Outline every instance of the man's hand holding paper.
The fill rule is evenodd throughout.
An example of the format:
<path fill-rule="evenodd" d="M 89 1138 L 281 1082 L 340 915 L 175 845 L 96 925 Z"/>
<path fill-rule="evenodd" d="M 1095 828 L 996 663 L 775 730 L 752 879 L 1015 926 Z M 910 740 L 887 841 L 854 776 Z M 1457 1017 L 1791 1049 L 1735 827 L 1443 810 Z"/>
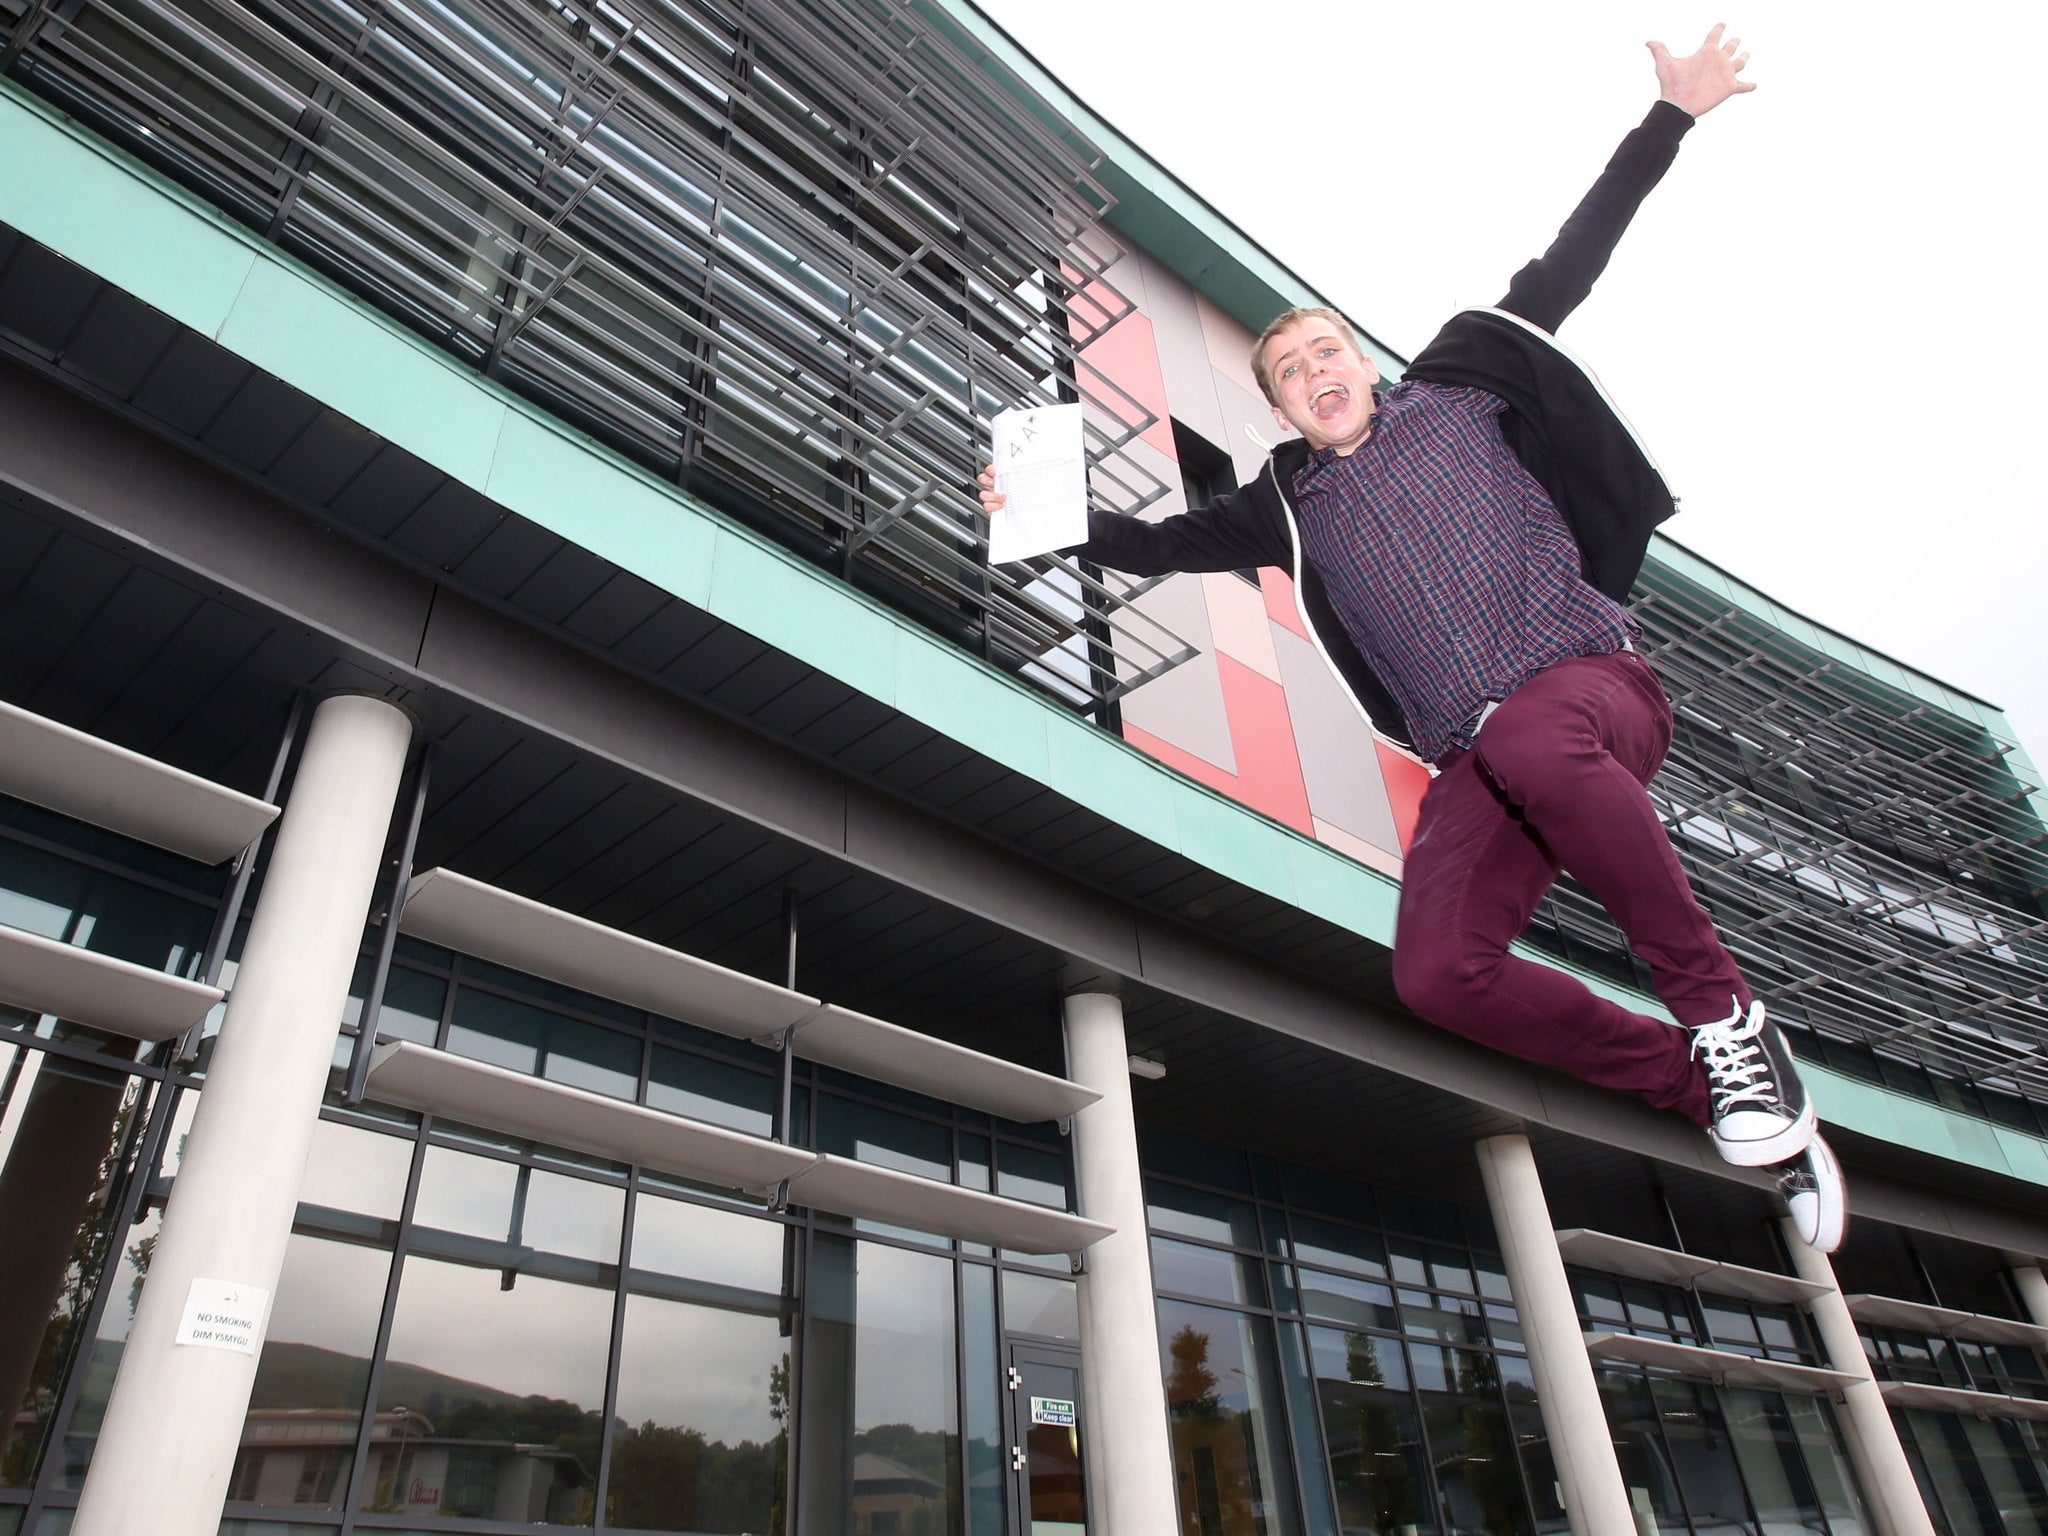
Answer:
<path fill-rule="evenodd" d="M 994 466 L 981 480 L 986 488 L 981 498 L 990 515 L 990 562 L 996 564 L 1014 562 L 1085 542 L 1087 535 L 1087 491 L 1081 405 L 1071 404 L 1004 411 L 993 419 Z"/>

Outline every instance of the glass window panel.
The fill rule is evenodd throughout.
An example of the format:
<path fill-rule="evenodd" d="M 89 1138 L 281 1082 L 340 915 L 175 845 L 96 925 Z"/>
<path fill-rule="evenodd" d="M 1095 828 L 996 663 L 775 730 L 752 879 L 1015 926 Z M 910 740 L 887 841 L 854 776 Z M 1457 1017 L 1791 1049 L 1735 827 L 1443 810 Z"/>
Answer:
<path fill-rule="evenodd" d="M 1537 1399 L 1531 1364 L 1525 1357 L 1496 1354 L 1495 1359 L 1517 1454 L 1522 1467 L 1524 1487 L 1540 1531 L 1563 1531 L 1569 1527 L 1561 1500 L 1561 1485 Z"/>
<path fill-rule="evenodd" d="M 948 1183 L 951 1179 L 953 1161 L 950 1129 L 945 1125 L 832 1095 L 820 1095 L 818 1110 L 818 1145 L 821 1150 Z"/>
<path fill-rule="evenodd" d="M 1464 1254 L 1440 1247 L 1432 1247 L 1426 1250 L 1431 1285 L 1437 1288 L 1469 1294 L 1475 1294 L 1478 1288 L 1471 1263 Z"/>
<path fill-rule="evenodd" d="M 962 1348 L 966 1382 L 965 1425 L 967 1463 L 967 1536 L 1005 1536 L 1005 1451 L 1002 1416 L 1001 1344 L 996 1307 L 996 1272 L 984 1265 L 964 1265 L 961 1271 L 962 1300 Z"/>
<path fill-rule="evenodd" d="M 781 1294 L 785 1226 L 762 1218 L 643 1193 L 637 1197 L 634 1215 L 632 1265 L 635 1271 L 690 1279 L 771 1297 Z"/>
<path fill-rule="evenodd" d="M 658 1044 L 654 1049 L 646 1102 L 652 1107 L 760 1136 L 772 1134 L 776 1082 L 766 1075 L 733 1064 Z"/>
<path fill-rule="evenodd" d="M 161 1223 L 161 1207 L 153 1207 L 128 1231 L 116 1266 L 106 1280 L 111 1292 L 83 1368 L 85 1372 L 61 1448 L 62 1461 L 57 1486 L 71 1491 L 80 1487 L 89 1466 L 113 1383 L 138 1304 Z M 197 1095 L 185 1094 L 185 1101 L 196 1101 Z"/>
<path fill-rule="evenodd" d="M 507 1283 L 498 1270 L 412 1256 L 404 1264 L 361 1504 L 363 1510 L 407 1516 L 455 1516 L 519 1522 L 591 1523 L 605 1376 L 614 1300 L 612 1290 L 520 1274 Z"/>
<path fill-rule="evenodd" d="M 1656 1531 L 1664 1536 L 1688 1536 L 1689 1530 L 1659 1423 L 1658 1410 L 1645 1379 L 1635 1370 L 1596 1370 L 1597 1380 L 1622 1475 L 1640 1532 Z"/>
<path fill-rule="evenodd" d="M 1781 1394 L 1750 1390 L 1726 1390 L 1723 1395 L 1724 1416 L 1748 1499 L 1764 1530 L 1807 1528 L 1817 1530 L 1826 1528 L 1818 1493 L 1806 1467 L 1806 1457 Z"/>
<path fill-rule="evenodd" d="M 987 1192 L 991 1191 L 992 1145 L 990 1138 L 963 1133 L 957 1138 L 958 1152 L 958 1168 L 957 1181 L 963 1187 Z"/>
<path fill-rule="evenodd" d="M 1521 1349 L 1524 1345 L 1524 1338 L 1517 1312 L 1510 1306 L 1487 1303 L 1484 1308 L 1487 1330 L 1496 1348 Z"/>
<path fill-rule="evenodd" d="M 1737 1304 L 1724 1304 L 1709 1299 L 1703 1302 L 1703 1310 L 1710 1341 L 1713 1347 L 1748 1354 L 1760 1354 L 1762 1341 L 1755 1318 L 1748 1309 Z"/>
<path fill-rule="evenodd" d="M 1684 1503 L 1697 1529 L 1729 1531 L 1757 1529 L 1750 1517 L 1741 1473 L 1719 1400 L 1711 1388 L 1686 1380 L 1652 1379 L 1650 1386 L 1662 1426 L 1666 1446 Z"/>
<path fill-rule="evenodd" d="M 1284 1163 L 1281 1170 L 1284 1187 L 1288 1198 L 1295 1207 L 1376 1227 L 1380 1225 L 1379 1209 L 1372 1187 L 1337 1175 Z"/>
<path fill-rule="evenodd" d="M 1247 1194 L 1252 1193 L 1245 1154 L 1240 1150 L 1213 1143 L 1153 1125 L 1141 1124 L 1138 1129 L 1141 1161 L 1144 1171 Z"/>
<path fill-rule="evenodd" d="M 1079 1340 L 1077 1288 L 1073 1279 L 1008 1269 L 1002 1275 L 1003 1314 L 1006 1331 L 1072 1340 Z"/>
<path fill-rule="evenodd" d="M 392 1256 L 387 1250 L 296 1234 L 289 1241 L 231 1479 L 232 1499 L 282 1507 L 339 1508 L 346 1489 Z"/>
<path fill-rule="evenodd" d="M 559 1015 L 524 1002 L 465 987 L 458 990 L 448 1037 L 448 1049 L 466 1056 L 621 1099 L 637 1098 L 642 1043 L 635 1035 Z"/>
<path fill-rule="evenodd" d="M 1154 1285 L 1160 1292 L 1178 1292 L 1259 1307 L 1265 1304 L 1260 1272 L 1261 1261 L 1221 1250 L 1155 1236 L 1151 1243 Z"/>
<path fill-rule="evenodd" d="M 997 1145 L 998 1177 L 996 1193 L 1006 1197 L 1061 1210 L 1068 1209 L 1066 1159 L 1060 1154 L 1000 1141 Z"/>
<path fill-rule="evenodd" d="M 1255 1209 L 1250 1202 L 1228 1196 L 1148 1179 L 1145 1183 L 1149 1225 L 1166 1233 L 1248 1248 L 1258 1247 L 1258 1223 Z"/>
<path fill-rule="evenodd" d="M 1290 1224 L 1293 1256 L 1305 1263 L 1346 1270 L 1379 1279 L 1388 1278 L 1385 1246 L 1378 1235 L 1352 1228 L 1295 1215 Z"/>
<path fill-rule="evenodd" d="M 2041 1536 L 2048 1528 L 2048 1483 L 2044 1483 L 2044 1468 L 2048 1468 L 2048 1436 L 2042 1436 L 2039 1423 L 2006 1420 L 1966 1418 L 1960 1420 L 1963 1434 L 1976 1461 L 1991 1504 L 2008 1536 Z"/>
<path fill-rule="evenodd" d="M 958 1529 L 961 1507 L 953 1260 L 825 1233 L 814 1238 L 806 1359 L 803 1364 L 804 1453 L 799 1466 L 808 1518 L 821 1530 L 871 1531 L 879 1518 L 894 1516 L 899 1531 Z"/>
<path fill-rule="evenodd" d="M 1802 1450 L 1804 1465 L 1826 1517 L 1831 1536 L 1864 1536 L 1869 1524 L 1858 1484 L 1853 1473 L 1831 1406 L 1815 1398 L 1789 1394 L 1783 1401 L 1792 1430 Z"/>
<path fill-rule="evenodd" d="M 1485 1336 L 1478 1303 L 1454 1297 L 1433 1297 L 1429 1293 L 1403 1290 L 1397 1293 L 1402 1330 L 1412 1338 L 1433 1339 L 1455 1344 L 1484 1344 Z"/>
<path fill-rule="evenodd" d="M 1434 1525 L 1426 1452 L 1399 1342 L 1329 1329 L 1308 1329 L 1312 1367 L 1339 1518 L 1345 1532 L 1370 1532 L 1377 1536 L 1402 1536 Z"/>
<path fill-rule="evenodd" d="M 1204 1536 L 1235 1532 L 1266 1536 L 1295 1528 L 1293 1480 L 1288 1467 L 1271 1324 L 1266 1320 L 1181 1302 L 1160 1302 L 1159 1322 L 1176 1482 L 1184 1521 Z"/>
<path fill-rule="evenodd" d="M 1582 1318 L 1593 1324 L 1627 1325 L 1627 1313 L 1622 1303 L 1618 1284 L 1604 1277 L 1575 1273 L 1571 1278 Z"/>
<path fill-rule="evenodd" d="M 324 1119 L 316 1123 L 312 1149 L 300 1193 L 301 1204 L 391 1220 L 398 1218 L 415 1143 L 407 1140 Z"/>
<path fill-rule="evenodd" d="M 1278 1328 L 1281 1372 L 1293 1423 L 1292 1445 L 1306 1528 L 1318 1532 L 1335 1530 L 1337 1524 L 1325 1448 L 1318 1442 L 1315 1374 L 1307 1350 L 1306 1331 L 1300 1325 L 1284 1324 Z"/>
<path fill-rule="evenodd" d="M 1392 1277 L 1397 1281 L 1412 1285 L 1428 1284 L 1428 1274 L 1423 1244 L 1404 1239 L 1396 1238 L 1388 1241 L 1388 1250 Z"/>
<path fill-rule="evenodd" d="M 1423 1348 L 1415 1350 L 1418 1388 L 1437 1487 L 1438 1505 L 1451 1531 L 1483 1531 L 1492 1536 L 1527 1536 L 1533 1529 L 1524 1495 L 1513 1433 L 1500 1392 L 1500 1377 L 1492 1355 L 1478 1351 Z M 1438 1386 L 1424 1386 L 1421 1367 L 1423 1357 L 1436 1357 Z"/>
<path fill-rule="evenodd" d="M 437 1039 L 448 982 L 443 978 L 394 964 L 387 973 L 386 988 L 377 1019 L 377 1034 L 432 1046 Z M 358 1025 L 375 956 L 367 954 L 360 959 L 343 1015 L 344 1023 Z"/>
<path fill-rule="evenodd" d="M 755 1316 L 636 1294 L 628 1296 L 620 1358 L 617 1413 L 606 1521 L 612 1526 L 711 1533 L 782 1532 L 784 1525 L 789 1400 L 788 1345 L 775 1315 Z"/>
<path fill-rule="evenodd" d="M 527 1168 L 442 1147 L 429 1147 L 425 1157 L 415 1209 L 415 1225 L 487 1240 L 494 1249 L 463 1248 L 463 1254 L 511 1266 L 523 1249 L 601 1264 L 618 1263 L 624 1191 L 540 1169 Z M 424 1232 L 418 1240 L 421 1247 L 440 1247 Z"/>
<path fill-rule="evenodd" d="M 1513 1296 L 1502 1261 L 1497 1257 L 1489 1255 L 1479 1255 L 1474 1266 L 1480 1294 L 1490 1301 L 1512 1303 Z"/>
<path fill-rule="evenodd" d="M 1392 1289 L 1378 1282 L 1303 1268 L 1299 1272 L 1301 1292 L 1301 1309 L 1307 1316 L 1355 1328 L 1394 1329 L 1400 1325 Z"/>
<path fill-rule="evenodd" d="M 119 1155 L 145 1100 L 139 1082 L 112 1068 L 12 1045 L 0 1047 L 0 1485 L 23 1487 L 34 1479 L 60 1391 L 74 1326 L 93 1302 L 102 1269 L 124 1237 L 113 1229 L 126 1180 Z M 117 1292 L 109 1317 L 127 1312 Z"/>

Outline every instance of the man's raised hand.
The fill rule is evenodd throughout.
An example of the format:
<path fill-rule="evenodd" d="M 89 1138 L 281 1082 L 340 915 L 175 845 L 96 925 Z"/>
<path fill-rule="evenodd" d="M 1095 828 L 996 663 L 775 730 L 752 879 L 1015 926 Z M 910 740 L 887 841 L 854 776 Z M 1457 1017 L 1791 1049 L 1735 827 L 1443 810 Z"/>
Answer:
<path fill-rule="evenodd" d="M 1709 32 L 1701 48 L 1689 56 L 1675 59 L 1663 43 L 1654 41 L 1647 44 L 1654 58 L 1661 99 L 1677 106 L 1697 118 L 1731 96 L 1755 90 L 1755 84 L 1739 77 L 1750 56 L 1740 50 L 1740 39 L 1723 40 L 1724 25 L 1717 23 Z"/>

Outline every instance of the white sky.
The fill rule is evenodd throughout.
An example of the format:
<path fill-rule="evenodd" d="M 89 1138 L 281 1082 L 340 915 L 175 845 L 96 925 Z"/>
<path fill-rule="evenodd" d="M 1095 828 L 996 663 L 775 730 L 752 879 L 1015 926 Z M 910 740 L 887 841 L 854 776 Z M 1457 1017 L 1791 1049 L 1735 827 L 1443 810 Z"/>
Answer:
<path fill-rule="evenodd" d="M 1751 0 L 1725 17 L 1754 57 L 1745 75 L 1760 87 L 1706 115 L 1641 213 L 1593 296 L 1559 333 L 1594 368 L 1650 445 L 1685 507 L 1666 531 L 1790 607 L 2005 708 L 2036 760 L 2048 758 L 2040 587 L 2048 562 L 2042 458 L 2048 316 L 2038 301 L 2048 123 L 2035 87 L 2048 44 L 2048 7 L 1973 0 L 1938 7 Z M 1204 8 L 1146 0 L 979 0 L 987 12 L 1089 106 L 1397 352 L 1411 356 L 1454 309 L 1496 301 L 1516 267 L 1539 251 L 1656 93 L 1646 38 L 1690 53 L 1719 15 L 1664 0 L 1580 0 L 1551 8 L 1489 0 Z"/>

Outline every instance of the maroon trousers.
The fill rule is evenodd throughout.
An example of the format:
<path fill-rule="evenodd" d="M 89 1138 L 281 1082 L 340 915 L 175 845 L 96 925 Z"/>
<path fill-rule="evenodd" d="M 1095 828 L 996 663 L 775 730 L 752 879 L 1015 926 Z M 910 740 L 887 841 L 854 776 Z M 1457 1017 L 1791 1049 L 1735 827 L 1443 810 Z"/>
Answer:
<path fill-rule="evenodd" d="M 1630 1092 L 1706 1125 L 1709 1115 L 1705 1070 L 1692 1058 L 1689 1032 L 1607 1001 L 1567 974 L 1508 952 L 1561 870 L 1573 875 L 1613 916 L 1636 954 L 1650 966 L 1656 992 L 1682 1025 L 1722 1020 L 1751 1000 L 1738 969 L 1696 901 L 1646 790 L 1670 746 L 1673 715 L 1651 667 L 1633 652 L 1560 661 L 1526 682 L 1489 716 L 1473 748 L 1446 755 L 1423 801 L 1404 872 L 1393 965 L 1396 988 L 1406 1004 L 1431 1022 L 1516 1056 L 1557 1066 L 1591 1083 Z"/>

